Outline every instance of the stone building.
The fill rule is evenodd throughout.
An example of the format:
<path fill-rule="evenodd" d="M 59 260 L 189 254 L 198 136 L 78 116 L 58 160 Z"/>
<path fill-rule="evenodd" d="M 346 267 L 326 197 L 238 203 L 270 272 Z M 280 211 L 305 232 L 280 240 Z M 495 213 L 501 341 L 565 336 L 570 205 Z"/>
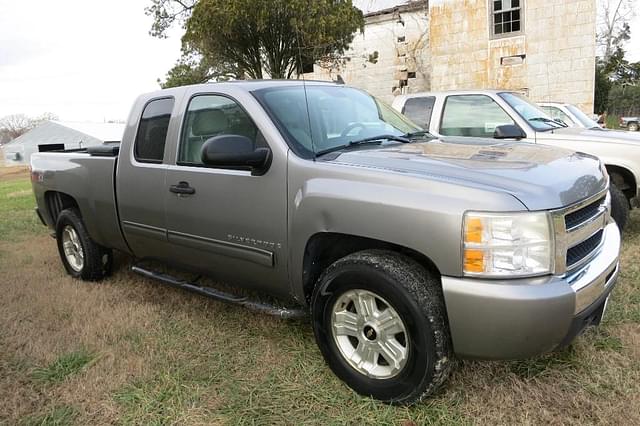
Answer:
<path fill-rule="evenodd" d="M 391 103 L 396 94 L 433 90 L 493 88 L 521 91 L 535 101 L 558 101 L 574 103 L 587 112 L 593 111 L 595 58 L 596 0 L 354 0 L 354 4 L 365 13 L 365 31 L 357 34 L 349 50 L 341 61 L 331 64 L 315 65 L 313 73 L 304 77 L 323 79 L 341 79 L 348 84 L 360 87 Z"/>

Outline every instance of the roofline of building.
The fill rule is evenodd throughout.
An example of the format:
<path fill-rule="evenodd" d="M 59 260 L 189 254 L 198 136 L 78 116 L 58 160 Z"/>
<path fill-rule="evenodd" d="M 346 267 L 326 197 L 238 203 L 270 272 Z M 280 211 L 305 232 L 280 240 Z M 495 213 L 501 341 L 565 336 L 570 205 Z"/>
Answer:
<path fill-rule="evenodd" d="M 379 17 L 377 16 L 392 14 L 398 12 L 409 12 L 419 10 L 424 8 L 428 10 L 428 0 L 415 0 L 408 3 L 377 11 L 364 14 L 364 19 Z"/>

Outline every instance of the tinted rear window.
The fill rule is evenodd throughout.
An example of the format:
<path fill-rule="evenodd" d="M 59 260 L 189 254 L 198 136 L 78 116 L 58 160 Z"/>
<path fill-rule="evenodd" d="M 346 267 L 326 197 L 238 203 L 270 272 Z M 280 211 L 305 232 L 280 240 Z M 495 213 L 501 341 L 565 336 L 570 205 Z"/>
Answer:
<path fill-rule="evenodd" d="M 174 103 L 174 98 L 165 98 L 151 101 L 144 108 L 139 125 L 134 148 L 134 155 L 136 160 L 143 162 L 161 163 L 163 161 L 164 151 L 169 123 Z"/>
<path fill-rule="evenodd" d="M 432 114 L 435 97 L 418 97 L 416 98 L 410 98 L 406 101 L 402 110 L 402 113 L 410 119 L 416 124 L 426 130 L 428 130 Z"/>

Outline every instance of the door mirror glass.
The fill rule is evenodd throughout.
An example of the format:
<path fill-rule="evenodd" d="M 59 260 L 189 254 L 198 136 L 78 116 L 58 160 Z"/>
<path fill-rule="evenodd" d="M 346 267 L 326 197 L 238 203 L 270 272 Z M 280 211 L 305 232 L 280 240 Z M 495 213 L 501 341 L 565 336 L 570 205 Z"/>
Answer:
<path fill-rule="evenodd" d="M 223 168 L 246 170 L 250 170 L 255 174 L 261 174 L 267 171 L 271 158 L 271 151 L 267 148 L 258 148 L 254 149 L 254 144 L 252 140 L 245 136 L 239 135 L 221 135 L 207 139 L 203 145 L 201 155 L 202 163 L 208 166 Z"/>
<path fill-rule="evenodd" d="M 524 138 L 526 138 L 526 134 L 524 132 L 519 126 L 515 125 L 502 125 L 496 127 L 492 138 L 499 139 L 514 139 L 518 140 Z"/>

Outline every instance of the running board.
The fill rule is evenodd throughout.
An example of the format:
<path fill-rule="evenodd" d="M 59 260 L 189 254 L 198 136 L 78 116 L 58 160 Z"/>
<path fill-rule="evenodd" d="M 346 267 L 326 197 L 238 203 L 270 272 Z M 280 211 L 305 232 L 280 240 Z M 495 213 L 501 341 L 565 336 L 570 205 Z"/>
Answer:
<path fill-rule="evenodd" d="M 141 267 L 142 266 L 134 265 L 130 268 L 134 272 L 145 277 L 158 280 L 175 287 L 187 290 L 228 303 L 242 306 L 251 310 L 258 312 L 280 317 L 284 319 L 296 319 L 308 317 L 308 311 L 301 308 L 292 308 L 280 307 L 273 305 L 250 299 L 247 297 L 236 296 L 213 288 L 200 286 L 195 283 L 178 279 L 170 275 Z"/>

